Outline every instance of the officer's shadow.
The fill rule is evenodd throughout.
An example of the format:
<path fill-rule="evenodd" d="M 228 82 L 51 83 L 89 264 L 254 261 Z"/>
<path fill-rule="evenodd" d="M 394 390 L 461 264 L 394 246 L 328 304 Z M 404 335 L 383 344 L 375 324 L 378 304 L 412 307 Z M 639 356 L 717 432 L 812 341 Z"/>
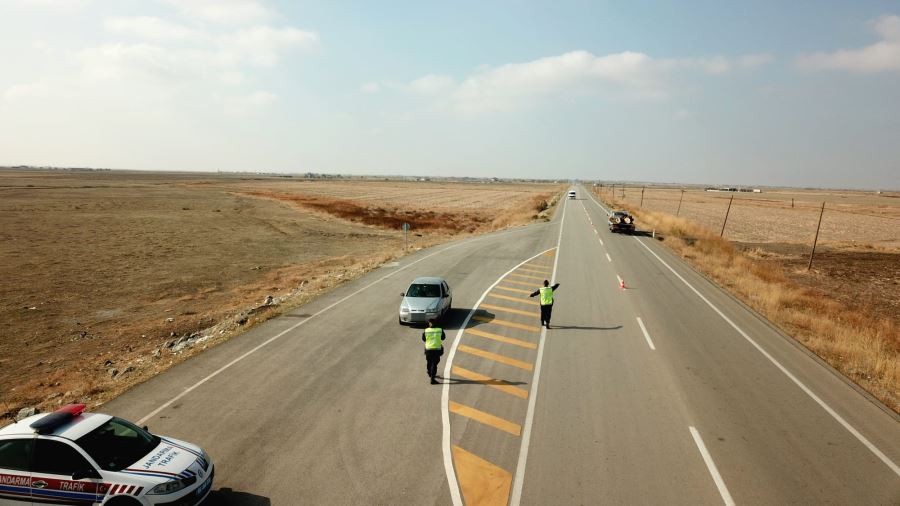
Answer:
<path fill-rule="evenodd" d="M 436 377 L 442 380 L 440 383 L 444 384 L 456 385 L 463 384 L 493 386 L 518 386 L 527 384 L 527 382 L 517 381 L 511 381 L 491 378 L 486 380 L 472 380 L 449 377 L 447 378 L 439 375 Z"/>

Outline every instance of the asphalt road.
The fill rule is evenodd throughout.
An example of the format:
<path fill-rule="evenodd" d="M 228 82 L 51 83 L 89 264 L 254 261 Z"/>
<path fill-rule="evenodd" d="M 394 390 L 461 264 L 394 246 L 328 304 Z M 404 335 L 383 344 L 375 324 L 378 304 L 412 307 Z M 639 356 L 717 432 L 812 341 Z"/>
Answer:
<path fill-rule="evenodd" d="M 194 442 L 206 448 L 218 466 L 212 504 L 792 504 L 900 504 L 900 420 L 650 238 L 609 234 L 601 205 L 589 198 L 565 201 L 553 221 L 419 251 L 392 267 L 385 267 L 178 366 L 107 404 L 102 410 L 148 424 L 152 431 Z M 399 297 L 413 278 L 425 275 L 443 276 L 454 289 L 454 309 L 443 326 L 447 332 L 441 386 L 428 384 L 419 330 L 397 325 Z M 560 282 L 550 330 L 540 329 L 536 299 L 527 297 L 544 278 Z"/>

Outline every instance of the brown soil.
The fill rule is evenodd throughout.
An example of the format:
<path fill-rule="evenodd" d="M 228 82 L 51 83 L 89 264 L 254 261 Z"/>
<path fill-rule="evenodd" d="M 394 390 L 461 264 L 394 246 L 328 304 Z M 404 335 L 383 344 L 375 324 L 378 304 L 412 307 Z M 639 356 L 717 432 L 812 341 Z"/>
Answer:
<path fill-rule="evenodd" d="M 501 221 L 506 225 L 526 223 L 536 217 L 534 199 L 549 199 L 562 188 L 546 185 L 490 185 L 435 182 L 426 188 L 466 205 L 448 205 L 434 212 L 387 205 L 393 191 L 414 192 L 416 183 L 351 181 L 297 182 L 280 178 L 94 171 L 61 171 L 57 172 L 0 170 L 0 278 L 0 419 L 13 415 L 23 406 L 53 407 L 64 402 L 81 401 L 96 405 L 193 354 L 283 310 L 296 306 L 403 253 L 403 236 L 396 224 L 407 221 L 415 224 L 409 239 L 412 250 L 445 241 L 467 231 L 482 231 Z M 287 191 L 295 187 L 316 188 L 316 196 L 300 196 Z M 471 200 L 484 185 L 500 196 Z M 259 307 L 269 294 L 282 301 L 277 307 Z M 192 335 L 197 342 L 180 350 L 176 344 Z"/>

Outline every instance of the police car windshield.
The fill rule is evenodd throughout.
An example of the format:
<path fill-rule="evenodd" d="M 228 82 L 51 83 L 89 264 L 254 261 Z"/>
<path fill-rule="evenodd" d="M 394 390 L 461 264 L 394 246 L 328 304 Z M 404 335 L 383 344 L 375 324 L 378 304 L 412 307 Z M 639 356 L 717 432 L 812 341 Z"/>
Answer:
<path fill-rule="evenodd" d="M 92 431 L 76 440 L 77 444 L 94 459 L 103 470 L 112 471 L 118 471 L 127 467 L 152 451 L 160 442 L 159 438 L 124 420 L 114 417 L 109 421 Z"/>
<path fill-rule="evenodd" d="M 406 294 L 407 297 L 415 297 L 434 298 L 441 297 L 441 290 L 440 285 L 432 284 L 412 284 L 409 288 Z"/>

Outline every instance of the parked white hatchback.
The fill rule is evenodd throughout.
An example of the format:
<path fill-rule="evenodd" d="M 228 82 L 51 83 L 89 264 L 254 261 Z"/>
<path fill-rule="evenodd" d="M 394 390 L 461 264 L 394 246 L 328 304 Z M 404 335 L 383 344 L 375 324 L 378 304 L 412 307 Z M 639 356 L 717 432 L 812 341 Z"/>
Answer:
<path fill-rule="evenodd" d="M 51 504 L 123 506 L 144 506 L 157 505 L 190 506 L 201 503 L 210 492 L 214 474 L 213 464 L 205 452 L 197 446 L 174 439 L 157 436 L 122 419 L 108 415 L 84 412 L 85 404 L 66 405 L 52 413 L 35 415 L 0 429 L 0 505 Z"/>

